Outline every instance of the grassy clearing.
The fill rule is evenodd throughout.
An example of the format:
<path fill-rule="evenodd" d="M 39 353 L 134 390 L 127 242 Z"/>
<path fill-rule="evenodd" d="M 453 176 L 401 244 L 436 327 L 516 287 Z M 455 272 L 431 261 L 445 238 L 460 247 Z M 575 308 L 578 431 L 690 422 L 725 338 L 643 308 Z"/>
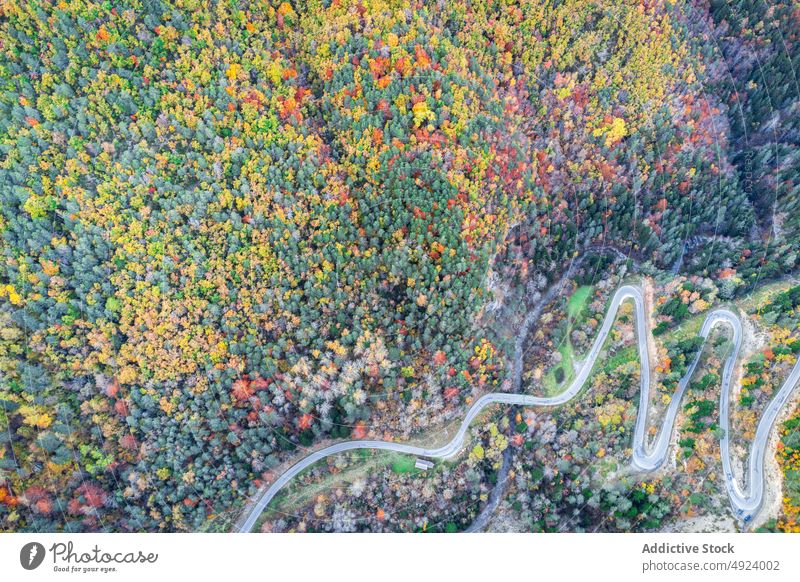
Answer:
<path fill-rule="evenodd" d="M 609 373 L 623 365 L 633 361 L 638 361 L 638 349 L 637 345 L 632 345 L 618 351 L 605 362 L 603 369 L 605 373 Z"/>
<path fill-rule="evenodd" d="M 392 456 L 391 467 L 392 471 L 399 474 L 410 473 L 412 474 L 421 472 L 415 466 L 415 457 L 408 455 L 397 454 Z"/>
<path fill-rule="evenodd" d="M 542 378 L 542 383 L 545 395 L 549 397 L 556 395 L 570 385 L 575 376 L 575 372 L 573 364 L 574 352 L 574 348 L 569 340 L 565 340 L 558 348 L 562 356 L 562 361 L 557 365 L 552 367 Z"/>
<path fill-rule="evenodd" d="M 577 288 L 570 297 L 567 304 L 567 326 L 564 338 L 558 348 L 562 356 L 561 362 L 549 369 L 541 380 L 545 396 L 554 396 L 566 389 L 575 377 L 575 371 L 573 363 L 576 356 L 570 337 L 573 327 L 580 322 L 584 310 L 593 291 L 593 286 L 586 285 Z"/>
<path fill-rule="evenodd" d="M 577 288 L 568 301 L 567 310 L 568 317 L 571 323 L 576 322 L 581 315 L 591 295 L 593 288 L 594 287 L 586 285 Z"/>
<path fill-rule="evenodd" d="M 708 314 L 713 308 L 707 311 L 684 320 L 681 324 L 656 338 L 663 343 L 685 340 L 698 335 L 702 327 L 702 325 Z"/>

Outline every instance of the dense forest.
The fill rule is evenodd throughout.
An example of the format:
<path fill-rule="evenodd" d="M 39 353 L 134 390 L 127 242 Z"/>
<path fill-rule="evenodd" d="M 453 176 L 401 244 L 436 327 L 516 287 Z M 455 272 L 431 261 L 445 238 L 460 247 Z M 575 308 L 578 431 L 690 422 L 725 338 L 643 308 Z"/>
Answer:
<path fill-rule="evenodd" d="M 175 1 L 145 0 L 7 1 L 0 8 L 0 506 L 0 530 L 177 531 L 200 529 L 241 506 L 281 462 L 321 440 L 367 436 L 395 439 L 460 413 L 476 394 L 505 387 L 509 353 L 501 332 L 483 323 L 501 287 L 529 299 L 532 281 L 552 282 L 570 260 L 596 247 L 613 247 L 651 271 L 685 272 L 720 282 L 694 299 L 735 297 L 795 269 L 800 232 L 798 220 L 798 37 L 800 17 L 796 2 L 612 0 L 437 0 Z M 661 306 L 665 331 L 690 308 L 679 302 Z"/>

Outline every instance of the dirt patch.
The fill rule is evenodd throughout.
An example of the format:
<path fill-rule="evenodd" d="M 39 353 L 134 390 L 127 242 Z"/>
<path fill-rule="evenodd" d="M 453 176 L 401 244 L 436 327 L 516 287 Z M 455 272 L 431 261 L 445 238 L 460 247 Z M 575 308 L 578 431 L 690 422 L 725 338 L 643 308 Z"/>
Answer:
<path fill-rule="evenodd" d="M 738 530 L 736 521 L 728 514 L 721 515 L 711 514 L 680 520 L 662 530 L 665 533 L 722 533 L 737 532 Z"/>
<path fill-rule="evenodd" d="M 745 313 L 739 313 L 742 324 L 743 333 L 742 344 L 742 355 L 748 355 L 760 351 L 767 346 L 768 334 L 758 325 Z"/>
<path fill-rule="evenodd" d="M 644 311 L 646 315 L 645 321 L 647 346 L 650 375 L 649 382 L 650 390 L 648 396 L 646 444 L 646 449 L 651 450 L 653 441 L 657 436 L 669 403 L 663 402 L 659 395 L 659 374 L 655 371 L 659 362 L 659 350 L 657 342 L 652 331 L 655 327 L 654 317 L 655 313 L 655 286 L 650 278 L 645 278 L 642 282 L 642 286 L 644 301 Z M 674 454 L 670 452 L 667 457 L 667 463 L 674 467 L 675 463 Z M 671 440 L 677 441 L 676 431 L 674 429 Z M 671 451 L 676 450 L 670 442 Z"/>
<path fill-rule="evenodd" d="M 647 316 L 646 323 L 646 333 L 648 349 L 648 354 L 650 366 L 650 386 L 653 387 L 657 384 L 654 372 L 658 364 L 658 352 L 655 337 L 652 332 L 655 327 L 653 316 L 655 312 L 654 286 L 651 280 L 647 278 L 642 281 L 642 285 L 644 298 L 644 310 Z M 652 401 L 652 393 L 649 398 Z"/>

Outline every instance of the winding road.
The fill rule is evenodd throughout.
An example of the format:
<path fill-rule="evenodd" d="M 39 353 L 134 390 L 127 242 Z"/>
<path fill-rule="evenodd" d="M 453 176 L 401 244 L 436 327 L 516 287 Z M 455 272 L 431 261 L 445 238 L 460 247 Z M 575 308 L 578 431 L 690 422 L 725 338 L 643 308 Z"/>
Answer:
<path fill-rule="evenodd" d="M 667 457 L 671 435 L 682 397 L 699 361 L 706 341 L 700 348 L 673 395 L 660 430 L 649 449 L 646 442 L 647 410 L 650 393 L 650 360 L 648 352 L 646 317 L 642 292 L 638 286 L 627 285 L 617 289 L 599 332 L 584 362 L 570 386 L 556 397 L 543 397 L 511 393 L 489 393 L 479 398 L 472 404 L 453 439 L 442 447 L 428 448 L 381 440 L 355 440 L 340 442 L 309 454 L 280 475 L 252 506 L 238 528 L 238 532 L 250 532 L 260 515 L 278 492 L 294 477 L 308 467 L 329 456 L 350 450 L 365 449 L 383 450 L 436 459 L 447 459 L 456 456 L 461 449 L 470 424 L 486 407 L 497 404 L 550 407 L 567 403 L 580 392 L 590 374 L 615 320 L 621 304 L 627 300 L 634 301 L 638 349 L 641 366 L 640 400 L 633 442 L 632 464 L 639 471 L 652 471 L 661 466 Z M 764 483 L 764 458 L 770 431 L 780 411 L 800 379 L 800 358 L 770 403 L 759 422 L 751 448 L 745 487 L 740 487 L 733 474 L 729 449 L 729 408 L 730 388 L 742 343 L 742 325 L 737 316 L 729 310 L 717 309 L 708 314 L 699 333 L 705 340 L 716 325 L 723 325 L 731 328 L 733 347 L 724 364 L 720 400 L 721 454 L 726 487 L 734 513 L 746 525 L 759 510 L 763 499 Z M 520 380 L 522 366 L 514 366 L 514 383 Z"/>

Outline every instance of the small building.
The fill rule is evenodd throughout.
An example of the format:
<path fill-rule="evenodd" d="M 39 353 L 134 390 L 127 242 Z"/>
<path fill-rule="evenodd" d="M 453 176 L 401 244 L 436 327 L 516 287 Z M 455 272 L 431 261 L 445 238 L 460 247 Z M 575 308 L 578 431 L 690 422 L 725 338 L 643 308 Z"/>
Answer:
<path fill-rule="evenodd" d="M 431 461 L 419 458 L 417 458 L 415 462 L 415 468 L 424 471 L 431 469 L 435 464 Z"/>

